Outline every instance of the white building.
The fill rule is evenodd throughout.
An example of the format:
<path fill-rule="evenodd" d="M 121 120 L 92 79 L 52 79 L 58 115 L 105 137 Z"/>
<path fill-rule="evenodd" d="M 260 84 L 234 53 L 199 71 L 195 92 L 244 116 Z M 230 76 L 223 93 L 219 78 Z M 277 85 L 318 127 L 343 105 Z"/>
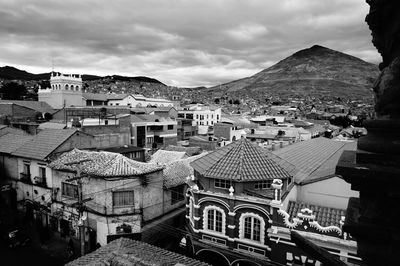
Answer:
<path fill-rule="evenodd" d="M 80 75 L 74 75 L 72 74 L 66 75 L 59 73 L 52 72 L 50 79 L 50 88 L 39 89 L 38 94 L 38 100 L 45 102 L 55 109 L 60 109 L 64 107 L 75 106 L 81 106 L 86 104 L 83 102 L 82 93 L 82 79 Z"/>
<path fill-rule="evenodd" d="M 221 118 L 221 108 L 212 107 L 210 106 L 206 106 L 201 104 L 198 104 L 194 105 L 190 105 L 185 107 L 181 110 L 178 110 L 178 118 L 182 118 L 191 119 L 193 120 L 193 125 L 204 126 L 212 126 L 216 123 L 220 122 Z"/>
<path fill-rule="evenodd" d="M 174 106 L 174 102 L 166 99 L 156 98 L 149 98 L 139 94 L 127 94 L 123 97 L 116 99 L 109 99 L 107 105 L 114 106 L 120 106 L 141 107 L 156 106 L 159 107 L 172 107 Z"/>

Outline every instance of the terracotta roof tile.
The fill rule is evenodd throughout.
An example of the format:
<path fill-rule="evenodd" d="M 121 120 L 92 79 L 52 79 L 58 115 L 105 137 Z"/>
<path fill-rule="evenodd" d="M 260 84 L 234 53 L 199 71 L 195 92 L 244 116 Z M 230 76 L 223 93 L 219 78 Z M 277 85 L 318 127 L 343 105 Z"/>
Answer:
<path fill-rule="evenodd" d="M 65 170 L 76 171 L 76 166 L 74 165 L 68 166 L 67 163 L 88 159 L 91 160 L 80 164 L 81 172 L 92 176 L 103 177 L 120 177 L 137 176 L 161 171 L 165 166 L 148 163 L 144 163 L 132 160 L 120 154 L 108 152 L 83 151 L 76 149 L 63 154 L 56 160 L 49 164 L 50 168 L 58 170 Z"/>
<path fill-rule="evenodd" d="M 178 160 L 168 163 L 163 171 L 164 185 L 165 188 L 169 188 L 184 184 L 185 184 L 186 180 L 187 177 L 193 175 L 194 170 L 193 169 L 190 165 L 191 162 L 202 157 L 206 155 L 207 154 L 206 152 L 199 155 L 194 156 L 184 159 Z"/>
<path fill-rule="evenodd" d="M 156 266 L 160 265 L 167 266 L 172 266 L 178 264 L 190 266 L 207 266 L 209 264 L 169 251 L 154 246 L 146 243 L 124 238 L 119 238 L 100 248 L 95 251 L 66 264 L 68 266 L 81 266 L 86 265 L 90 266 L 99 265 L 136 265 L 145 266 L 152 265 Z"/>
<path fill-rule="evenodd" d="M 315 214 L 315 219 L 320 225 L 324 227 L 331 226 L 335 226 L 340 227 L 340 221 L 342 216 L 345 216 L 346 212 L 345 210 L 334 208 L 327 207 L 299 202 L 290 201 L 287 208 L 287 212 L 290 216 L 290 220 L 298 216 L 296 215 L 301 212 L 301 209 L 307 208 L 313 211 L 314 216 Z"/>
<path fill-rule="evenodd" d="M 167 163 L 182 159 L 183 159 L 188 156 L 186 156 L 186 152 L 178 151 L 174 151 L 158 150 L 158 151 L 154 153 L 151 157 L 150 163 L 161 164 L 167 164 Z"/>
<path fill-rule="evenodd" d="M 242 139 L 217 150 L 195 161 L 191 164 L 194 169 L 206 177 L 222 179 L 230 179 L 238 181 L 253 180 L 261 180 L 279 178 L 287 178 L 291 177 L 290 171 L 288 168 L 289 164 L 284 162 L 283 160 L 265 150 L 260 147 L 254 145 L 249 141 L 245 139 Z"/>

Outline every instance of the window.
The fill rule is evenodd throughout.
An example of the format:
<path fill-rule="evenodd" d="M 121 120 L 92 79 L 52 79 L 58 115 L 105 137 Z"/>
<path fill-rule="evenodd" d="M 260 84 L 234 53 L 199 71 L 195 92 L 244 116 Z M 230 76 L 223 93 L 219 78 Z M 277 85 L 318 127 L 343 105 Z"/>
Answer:
<path fill-rule="evenodd" d="M 114 192 L 113 193 L 113 206 L 133 206 L 134 204 L 134 192 L 132 191 L 116 191 Z"/>
<path fill-rule="evenodd" d="M 214 118 L 212 113 L 211 115 L 211 119 L 213 119 Z"/>
<path fill-rule="evenodd" d="M 199 115 L 197 113 L 196 115 L 196 119 L 199 119 Z"/>
<path fill-rule="evenodd" d="M 255 183 L 254 188 L 258 190 L 261 189 L 267 189 L 271 188 L 272 180 L 265 180 L 267 181 L 263 181 L 257 182 Z"/>
<path fill-rule="evenodd" d="M 169 130 L 173 130 L 174 128 L 174 126 L 172 125 L 168 125 L 167 128 Z"/>
<path fill-rule="evenodd" d="M 255 241 L 260 241 L 261 221 L 254 217 L 247 217 L 245 218 L 244 229 L 244 238 Z"/>
<path fill-rule="evenodd" d="M 30 175 L 30 164 L 28 163 L 24 163 L 23 166 L 23 173 L 26 175 Z"/>
<path fill-rule="evenodd" d="M 204 208 L 203 213 L 203 229 L 223 234 L 225 235 L 225 224 L 226 216 L 224 210 L 221 208 L 213 205 L 209 205 Z"/>
<path fill-rule="evenodd" d="M 44 178 L 46 178 L 46 168 L 44 167 L 39 167 L 39 177 Z"/>
<path fill-rule="evenodd" d="M 204 120 L 204 115 L 200 115 L 200 120 Z"/>
<path fill-rule="evenodd" d="M 152 144 L 154 141 L 154 137 L 147 137 L 147 144 Z"/>
<path fill-rule="evenodd" d="M 265 223 L 264 219 L 260 216 L 254 213 L 243 213 L 240 218 L 239 223 L 239 237 L 244 240 L 248 240 L 258 242 L 262 244 L 264 244 L 265 231 Z"/>
<path fill-rule="evenodd" d="M 219 211 L 215 209 L 211 209 L 213 210 L 208 210 L 208 220 L 207 225 L 208 223 L 207 229 L 210 230 L 218 232 L 222 232 L 222 213 Z"/>
<path fill-rule="evenodd" d="M 179 185 L 181 186 L 173 187 L 171 190 L 171 205 L 181 201 L 184 199 L 184 185 Z"/>
<path fill-rule="evenodd" d="M 68 197 L 74 198 L 78 198 L 78 186 L 73 184 L 63 182 L 62 185 L 62 195 Z"/>
<path fill-rule="evenodd" d="M 219 120 L 219 114 L 217 114 L 217 120 Z"/>
<path fill-rule="evenodd" d="M 231 184 L 230 180 L 216 179 L 214 181 L 214 186 L 217 188 L 229 189 L 231 185 Z"/>
<path fill-rule="evenodd" d="M 193 114 L 188 114 L 190 113 L 186 114 L 186 119 L 193 119 Z"/>
<path fill-rule="evenodd" d="M 177 117 L 180 118 L 184 118 L 184 115 L 186 114 L 180 113 L 179 112 Z"/>

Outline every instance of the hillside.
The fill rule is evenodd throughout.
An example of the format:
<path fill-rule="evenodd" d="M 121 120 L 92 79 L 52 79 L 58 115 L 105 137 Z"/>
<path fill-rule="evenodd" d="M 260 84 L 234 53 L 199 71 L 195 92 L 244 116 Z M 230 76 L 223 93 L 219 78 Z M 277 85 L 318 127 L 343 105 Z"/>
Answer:
<path fill-rule="evenodd" d="M 22 80 L 26 81 L 31 80 L 50 80 L 50 72 L 46 73 L 37 74 L 33 74 L 23 70 L 21 70 L 11 66 L 0 67 L 0 79 L 11 80 Z M 127 81 L 138 82 L 155 83 L 165 85 L 156 79 L 151 78 L 142 76 L 134 77 L 129 77 L 116 75 L 112 75 L 103 77 L 100 76 L 83 74 L 81 79 L 84 81 L 89 81 L 107 79 L 111 79 L 117 81 Z"/>
<path fill-rule="evenodd" d="M 355 57 L 319 45 L 315 45 L 310 48 L 299 51 L 268 68 L 250 77 L 245 78 L 227 83 L 220 86 L 216 86 L 208 89 L 215 96 L 221 95 L 244 94 L 253 97 L 257 95 L 262 96 L 268 95 L 282 97 L 298 96 L 302 97 L 311 95 L 319 97 L 327 96 L 356 98 L 361 97 L 372 97 L 372 85 L 379 73 L 377 65 L 372 64 Z"/>

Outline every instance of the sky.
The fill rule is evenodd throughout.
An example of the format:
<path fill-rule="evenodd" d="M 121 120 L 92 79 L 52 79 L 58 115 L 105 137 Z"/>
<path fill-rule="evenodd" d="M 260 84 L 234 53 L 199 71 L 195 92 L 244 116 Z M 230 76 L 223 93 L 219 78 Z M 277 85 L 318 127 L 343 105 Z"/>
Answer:
<path fill-rule="evenodd" d="M 364 21 L 369 8 L 364 0 L 131 0 L 124 1 L 111 0 L 42 0 L 38 1 L 0 0 L 0 66 L 10 65 L 34 73 L 50 72 L 52 70 L 67 73 L 106 75 L 146 76 L 155 78 L 168 85 L 185 87 L 212 86 L 250 76 L 276 63 L 297 51 L 317 44 L 355 56 L 372 63 L 379 63 L 382 59 L 371 43 L 371 36 L 367 25 Z"/>

